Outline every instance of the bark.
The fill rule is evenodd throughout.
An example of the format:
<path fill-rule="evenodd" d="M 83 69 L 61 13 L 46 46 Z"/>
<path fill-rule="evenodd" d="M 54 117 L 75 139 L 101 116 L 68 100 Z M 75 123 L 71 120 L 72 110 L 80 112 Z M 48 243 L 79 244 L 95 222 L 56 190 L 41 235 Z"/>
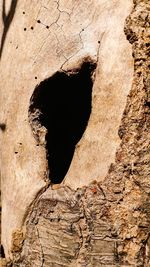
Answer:
<path fill-rule="evenodd" d="M 1 78 L 3 114 L 1 120 L 2 156 L 2 242 L 8 266 L 20 267 L 39 266 L 47 267 L 56 266 L 98 266 L 127 266 L 148 267 L 150 263 L 150 241 L 149 237 L 150 225 L 150 207 L 149 202 L 150 186 L 148 177 L 149 173 L 149 107 L 150 103 L 149 84 L 149 52 L 150 38 L 149 31 L 150 19 L 149 14 L 150 6 L 149 1 L 136 0 L 132 1 L 76 1 L 28 1 L 18 1 L 15 13 L 10 17 L 11 23 L 3 24 L 3 37 L 6 31 L 6 38 L 2 37 L 1 45 Z M 72 146 L 73 156 L 70 166 L 61 184 L 52 186 L 50 179 L 55 183 L 55 177 L 52 164 L 47 153 L 51 150 L 52 145 L 48 146 L 52 126 L 49 126 L 45 117 L 51 115 L 51 110 L 43 109 L 47 94 L 44 87 L 47 83 L 54 88 L 54 92 L 58 91 L 58 101 L 61 94 L 70 83 L 72 92 L 75 84 L 80 85 L 82 89 L 91 83 L 92 91 L 92 106 L 84 126 L 75 128 Z M 55 132 L 60 148 L 62 131 L 59 135 Z M 66 156 L 69 150 L 63 150 L 62 154 Z M 81 133 L 75 137 L 77 128 Z M 56 94 L 54 105 L 58 102 Z M 61 78 L 63 74 L 65 81 Z M 66 96 L 70 93 L 68 89 Z M 64 157 L 58 162 L 63 161 Z"/>

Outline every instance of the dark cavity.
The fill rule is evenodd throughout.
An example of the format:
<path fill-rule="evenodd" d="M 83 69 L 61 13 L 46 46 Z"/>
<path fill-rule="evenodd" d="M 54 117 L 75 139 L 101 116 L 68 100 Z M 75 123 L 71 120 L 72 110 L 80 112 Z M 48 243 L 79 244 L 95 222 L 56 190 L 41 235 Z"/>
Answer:
<path fill-rule="evenodd" d="M 46 138 L 46 143 L 47 157 L 49 168 L 49 178 L 54 185 L 62 182 L 69 169 L 74 153 L 76 144 L 79 142 L 87 126 L 91 112 L 92 90 L 93 83 L 92 76 L 97 64 L 90 61 L 85 61 L 79 69 L 66 72 L 61 71 L 57 72 L 51 77 L 41 82 L 36 88 L 31 98 L 31 102 L 29 110 L 29 118 L 32 129 L 34 126 L 36 121 L 38 125 L 46 127 L 47 131 Z M 37 130 L 36 138 L 38 138 L 38 132 Z M 36 118 L 34 114 L 38 114 Z"/>

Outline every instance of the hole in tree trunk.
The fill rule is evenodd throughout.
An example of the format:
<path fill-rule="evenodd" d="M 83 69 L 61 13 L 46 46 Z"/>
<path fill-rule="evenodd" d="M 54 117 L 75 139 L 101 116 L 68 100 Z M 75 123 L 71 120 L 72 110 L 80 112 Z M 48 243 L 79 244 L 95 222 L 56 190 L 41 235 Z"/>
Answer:
<path fill-rule="evenodd" d="M 1 245 L 0 248 L 0 256 L 1 258 L 5 258 L 5 255 L 3 245 Z"/>
<path fill-rule="evenodd" d="M 73 156 L 76 144 L 79 142 L 86 128 L 91 112 L 92 88 L 93 84 L 92 75 L 96 67 L 96 63 L 90 61 L 86 61 L 81 65 L 80 69 L 76 69 L 71 71 L 65 72 L 61 71 L 56 73 L 51 77 L 43 81 L 36 87 L 32 96 L 29 111 L 29 120 L 35 137 L 39 140 L 40 136 L 40 127 L 44 126 L 47 130 L 46 137 L 45 135 L 46 142 L 45 146 L 47 150 L 47 157 L 49 168 L 49 177 L 52 183 L 56 184 L 62 182 L 70 166 Z"/>

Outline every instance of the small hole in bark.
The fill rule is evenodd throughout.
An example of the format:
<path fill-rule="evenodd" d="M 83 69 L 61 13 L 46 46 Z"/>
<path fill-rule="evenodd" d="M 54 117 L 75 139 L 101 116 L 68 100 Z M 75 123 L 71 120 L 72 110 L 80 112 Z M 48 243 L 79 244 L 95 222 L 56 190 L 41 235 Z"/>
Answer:
<path fill-rule="evenodd" d="M 39 20 L 37 20 L 37 23 L 41 23 L 41 21 Z"/>
<path fill-rule="evenodd" d="M 92 89 L 93 83 L 92 76 L 97 64 L 87 60 L 77 69 L 66 72 L 61 71 L 56 73 L 51 77 L 40 83 L 36 88 L 31 98 L 31 102 L 29 110 L 29 120 L 34 133 L 37 140 L 40 140 L 40 136 L 39 132 L 43 125 L 47 130 L 46 137 L 45 136 L 46 142 L 47 157 L 50 173 L 49 178 L 53 184 L 61 183 L 68 171 L 74 154 L 76 144 L 79 142 L 86 128 L 91 112 Z"/>
<path fill-rule="evenodd" d="M 0 252 L 0 256 L 1 258 L 5 258 L 5 255 L 3 245 L 1 245 Z"/>
<path fill-rule="evenodd" d="M 35 79 L 37 79 L 37 76 L 35 76 Z"/>
<path fill-rule="evenodd" d="M 150 101 L 145 101 L 145 106 L 150 107 Z"/>
<path fill-rule="evenodd" d="M 49 29 L 49 26 L 46 26 L 47 29 Z"/>
<path fill-rule="evenodd" d="M 24 31 L 28 30 L 26 29 L 28 28 L 24 28 Z"/>
<path fill-rule="evenodd" d="M 23 13 L 24 14 L 25 14 L 24 10 Z"/>
<path fill-rule="evenodd" d="M 3 131 L 7 130 L 6 129 L 6 124 L 4 123 L 0 123 L 0 129 Z"/>
<path fill-rule="evenodd" d="M 31 26 L 31 30 L 35 29 L 33 28 L 35 27 Z"/>

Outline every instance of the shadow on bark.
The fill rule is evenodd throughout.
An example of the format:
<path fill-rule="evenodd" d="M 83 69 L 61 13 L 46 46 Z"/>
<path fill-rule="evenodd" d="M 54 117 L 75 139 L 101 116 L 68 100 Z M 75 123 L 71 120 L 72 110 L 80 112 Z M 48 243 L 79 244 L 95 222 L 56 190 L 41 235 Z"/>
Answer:
<path fill-rule="evenodd" d="M 1 39 L 0 50 L 0 60 L 2 55 L 2 54 L 6 38 L 9 28 L 14 17 L 14 15 L 15 13 L 18 0 L 12 0 L 11 3 L 11 4 L 8 14 L 6 14 L 6 0 L 3 0 L 2 9 L 2 19 L 4 27 L 4 28 Z"/>

